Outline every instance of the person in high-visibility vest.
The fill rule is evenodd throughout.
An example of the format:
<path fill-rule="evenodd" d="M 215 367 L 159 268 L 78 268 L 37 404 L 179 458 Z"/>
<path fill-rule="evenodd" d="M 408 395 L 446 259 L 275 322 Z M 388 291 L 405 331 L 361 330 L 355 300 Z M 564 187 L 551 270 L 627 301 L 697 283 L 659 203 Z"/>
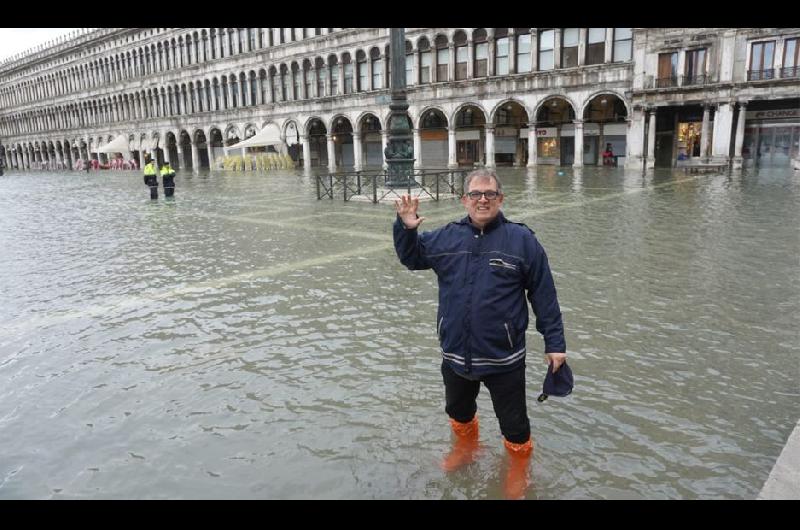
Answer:
<path fill-rule="evenodd" d="M 158 184 L 155 161 L 151 160 L 148 160 L 143 170 L 144 174 L 144 183 L 150 187 L 150 195 L 151 199 L 158 199 Z"/>
<path fill-rule="evenodd" d="M 164 192 L 166 197 L 171 197 L 174 195 L 175 183 L 174 185 L 175 172 L 171 167 L 169 162 L 165 161 L 160 170 Z"/>

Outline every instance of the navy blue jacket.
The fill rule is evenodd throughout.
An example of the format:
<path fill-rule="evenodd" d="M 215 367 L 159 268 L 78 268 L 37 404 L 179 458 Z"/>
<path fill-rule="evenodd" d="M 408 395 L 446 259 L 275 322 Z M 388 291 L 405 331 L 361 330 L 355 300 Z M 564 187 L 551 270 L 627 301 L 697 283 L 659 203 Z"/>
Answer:
<path fill-rule="evenodd" d="M 566 351 L 562 320 L 555 287 L 544 249 L 526 225 L 509 221 L 501 213 L 482 231 L 471 224 L 468 216 L 433 231 L 418 234 L 417 229 L 406 229 L 398 215 L 393 228 L 395 247 L 401 263 L 412 270 L 432 269 L 437 273 L 439 288 L 439 305 L 437 317 L 437 330 L 443 357 L 456 372 L 471 378 L 512 370 L 524 363 L 526 353 L 525 334 L 529 321 L 525 290 L 536 317 L 536 328 L 544 337 L 545 353 Z"/>

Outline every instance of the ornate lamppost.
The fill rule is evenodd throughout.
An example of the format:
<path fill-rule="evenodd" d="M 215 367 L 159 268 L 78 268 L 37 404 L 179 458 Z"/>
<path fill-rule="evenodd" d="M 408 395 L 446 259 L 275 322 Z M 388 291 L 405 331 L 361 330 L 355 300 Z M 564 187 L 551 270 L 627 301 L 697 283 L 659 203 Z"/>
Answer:
<path fill-rule="evenodd" d="M 415 160 L 413 150 L 413 141 L 407 113 L 408 105 L 406 95 L 405 62 L 405 28 L 390 28 L 390 49 L 391 71 L 390 85 L 391 93 L 388 145 L 384 151 L 384 155 L 388 166 L 388 175 L 385 183 L 387 187 L 413 187 L 418 185 L 413 176 L 413 165 Z"/>

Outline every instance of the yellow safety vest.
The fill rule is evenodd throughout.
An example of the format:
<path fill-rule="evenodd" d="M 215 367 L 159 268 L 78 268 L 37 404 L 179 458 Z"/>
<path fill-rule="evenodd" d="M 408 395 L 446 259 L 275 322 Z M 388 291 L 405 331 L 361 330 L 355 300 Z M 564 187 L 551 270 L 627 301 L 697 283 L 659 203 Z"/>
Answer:
<path fill-rule="evenodd" d="M 165 176 L 166 176 L 172 173 L 172 169 L 168 166 L 165 166 L 161 168 L 160 173 L 162 177 Z"/>
<path fill-rule="evenodd" d="M 144 168 L 144 174 L 145 176 L 156 175 L 155 167 L 152 163 L 148 163 Z"/>

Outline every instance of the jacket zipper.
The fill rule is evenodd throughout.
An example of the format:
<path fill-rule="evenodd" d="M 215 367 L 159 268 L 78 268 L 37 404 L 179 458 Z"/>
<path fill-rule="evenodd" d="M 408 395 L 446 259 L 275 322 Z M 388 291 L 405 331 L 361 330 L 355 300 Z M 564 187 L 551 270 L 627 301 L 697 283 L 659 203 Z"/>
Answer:
<path fill-rule="evenodd" d="M 504 323 L 505 328 L 507 333 L 508 340 L 512 349 L 514 348 L 514 345 L 512 340 L 508 323 Z"/>

